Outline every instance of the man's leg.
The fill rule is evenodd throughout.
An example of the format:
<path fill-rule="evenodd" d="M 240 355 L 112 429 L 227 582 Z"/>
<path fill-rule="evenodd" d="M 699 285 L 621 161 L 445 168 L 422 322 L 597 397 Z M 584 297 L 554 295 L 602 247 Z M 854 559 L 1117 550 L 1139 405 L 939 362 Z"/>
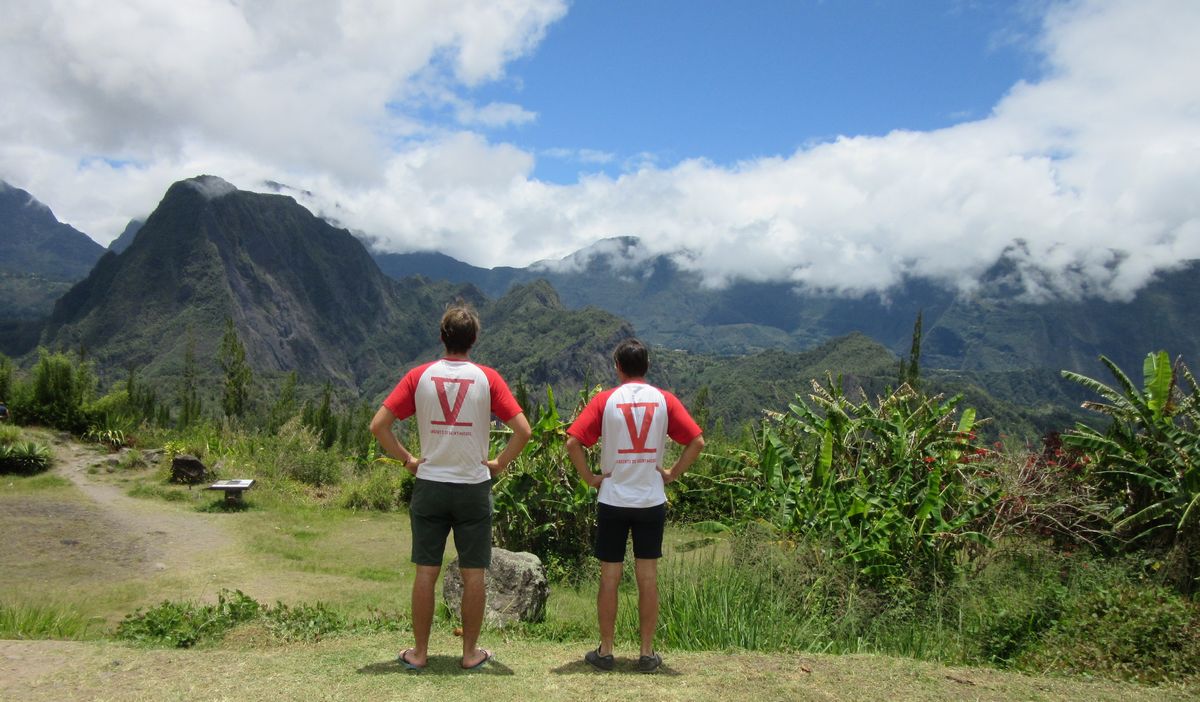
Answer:
<path fill-rule="evenodd" d="M 485 588 L 485 570 L 481 568 L 460 568 L 463 584 L 463 592 L 461 606 L 461 615 L 463 627 L 463 649 L 462 666 L 471 667 L 482 661 L 485 655 L 476 648 L 483 621 L 486 595 Z"/>
<path fill-rule="evenodd" d="M 455 506 L 454 540 L 459 557 L 460 572 L 463 584 L 463 594 L 460 608 L 463 630 L 463 653 L 461 664 L 464 668 L 473 668 L 487 660 L 489 654 L 477 647 L 484 617 L 486 599 L 485 570 L 491 564 L 492 541 L 492 507 L 491 480 L 480 483 L 457 486 L 459 497 Z"/>
<path fill-rule="evenodd" d="M 599 655 L 609 655 L 613 652 L 615 626 L 618 604 L 618 589 L 622 574 L 623 562 L 609 562 L 601 561 L 600 581 L 597 599 L 597 606 L 600 640 Z"/>
<path fill-rule="evenodd" d="M 657 583 L 657 559 L 645 559 L 637 558 L 635 562 L 635 571 L 638 593 L 639 624 L 641 643 L 641 656 L 651 656 L 654 652 L 653 641 L 657 626 L 659 603 L 659 597 Z"/>
<path fill-rule="evenodd" d="M 440 566 L 417 565 L 412 592 L 412 622 L 415 644 L 413 651 L 406 656 L 406 661 L 419 667 L 426 664 L 428 656 L 428 647 L 434 612 L 436 583 L 440 572 Z"/>

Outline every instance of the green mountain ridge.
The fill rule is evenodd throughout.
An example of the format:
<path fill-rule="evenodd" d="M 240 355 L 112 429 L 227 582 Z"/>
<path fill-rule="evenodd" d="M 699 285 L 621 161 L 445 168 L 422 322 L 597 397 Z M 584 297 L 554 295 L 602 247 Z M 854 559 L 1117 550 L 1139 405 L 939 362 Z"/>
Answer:
<path fill-rule="evenodd" d="M 420 322 L 436 314 L 461 286 L 417 280 L 394 281 L 382 275 L 359 243 L 347 231 L 335 229 L 287 197 L 240 191 L 209 175 L 174 184 L 124 253 L 107 252 L 88 276 L 59 299 L 40 339 L 44 346 L 85 350 L 104 369 L 144 368 L 148 377 L 169 376 L 178 371 L 187 344 L 194 343 L 197 359 L 213 358 L 227 318 L 233 320 L 254 371 L 268 373 L 295 370 L 304 378 L 328 380 L 338 386 L 353 387 L 400 364 L 437 339 L 432 325 Z"/>
<path fill-rule="evenodd" d="M 881 297 L 844 298 L 798 291 L 788 284 L 736 282 L 722 289 L 708 288 L 698 273 L 681 269 L 669 256 L 648 256 L 635 236 L 607 240 L 560 260 L 539 262 L 523 269 L 480 269 L 439 254 L 373 254 L 385 272 L 396 277 L 418 273 L 453 282 L 475 284 L 492 296 L 535 278 L 545 278 L 558 290 L 568 308 L 599 307 L 629 320 L 646 340 L 665 347 L 719 355 L 747 355 L 773 349 L 803 351 L 831 339 L 860 331 L 898 354 L 907 353 L 914 319 L 920 311 L 924 320 L 923 364 L 930 369 L 983 373 L 1046 369 L 1105 375 L 1099 356 L 1105 354 L 1124 367 L 1138 367 L 1147 352 L 1163 349 L 1191 360 L 1200 356 L 1200 316 L 1192 302 L 1200 297 L 1200 261 L 1182 262 L 1176 269 L 1160 273 L 1127 302 L 1092 298 L 1031 302 L 1017 298 L 1010 282 L 1010 264 L 1000 261 L 975 294 L 967 297 L 927 281 L 912 279 Z"/>
<path fill-rule="evenodd" d="M 59 221 L 49 209 L 29 193 L 0 180 L 0 320 L 34 320 L 48 314 L 55 300 L 69 288 L 70 284 L 83 278 L 104 252 L 104 248 L 76 229 Z"/>
<path fill-rule="evenodd" d="M 932 392 L 959 393 L 1008 432 L 1027 435 L 1064 426 L 1077 418 L 1079 392 L 1059 377 L 1053 354 L 1025 367 L 1014 362 L 1031 319 L 1044 328 L 1038 344 L 1054 346 L 1073 328 L 1069 319 L 1007 301 L 975 306 L 944 296 L 932 286 L 914 283 L 885 306 L 876 301 L 823 299 L 800 305 L 790 287 L 742 284 L 710 291 L 666 257 L 638 258 L 636 238 L 615 239 L 563 261 L 519 269 L 482 271 L 440 254 L 372 256 L 357 238 L 317 217 L 286 195 L 244 192 L 213 176 L 200 176 L 174 184 L 121 252 L 106 252 L 88 275 L 59 298 L 47 322 L 0 322 L 0 330 L 27 353 L 36 342 L 54 349 L 83 350 L 109 383 L 137 367 L 140 376 L 165 388 L 176 383 L 190 344 L 214 395 L 216 391 L 216 352 L 226 319 L 232 319 L 256 376 L 270 382 L 293 370 L 310 386 L 330 382 L 342 397 L 380 398 L 407 368 L 439 355 L 436 320 L 450 300 L 465 299 L 478 308 L 485 326 L 473 357 L 496 368 L 538 403 L 551 386 L 563 405 L 578 389 L 614 382 L 610 352 L 620 338 L 637 335 L 654 345 L 650 380 L 699 405 L 705 417 L 733 428 L 809 393 L 813 379 L 839 378 L 850 393 L 880 394 L 897 383 L 898 350 L 907 352 L 916 308 L 926 312 L 923 376 Z M 1130 303 L 1123 332 L 1136 341 L 1138 325 L 1154 319 L 1154 306 L 1175 325 L 1186 323 L 1186 312 L 1172 297 L 1177 281 L 1164 281 L 1165 289 Z M 1105 338 L 1107 302 L 1087 308 L 1096 344 Z M 1007 324 L 1008 346 L 988 347 L 1002 332 L 985 328 L 1008 313 L 1021 323 Z M 397 262 L 420 263 L 420 275 L 393 278 L 380 269 L 381 259 L 395 275 Z M 860 317 L 874 332 L 856 330 Z M 629 318 L 612 308 L 637 312 Z M 737 347 L 739 354 L 713 352 Z"/>

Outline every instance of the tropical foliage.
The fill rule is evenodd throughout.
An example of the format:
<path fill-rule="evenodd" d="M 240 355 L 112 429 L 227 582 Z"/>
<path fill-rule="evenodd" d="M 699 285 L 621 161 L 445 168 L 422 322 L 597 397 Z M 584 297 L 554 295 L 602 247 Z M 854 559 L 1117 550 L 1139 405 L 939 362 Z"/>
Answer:
<path fill-rule="evenodd" d="M 546 406 L 530 408 L 532 439 L 524 452 L 499 478 L 494 490 L 495 507 L 494 536 L 497 546 L 511 550 L 533 552 L 546 563 L 551 576 L 560 579 L 577 578 L 590 555 L 595 525 L 595 491 L 579 480 L 566 456 L 564 445 L 568 423 L 561 417 L 552 391 L 548 391 Z M 507 433 L 499 432 L 493 436 L 497 443 L 507 442 Z M 580 395 L 581 407 L 588 397 L 586 392 Z"/>
<path fill-rule="evenodd" d="M 1106 357 L 1101 359 L 1116 380 L 1116 388 L 1070 371 L 1063 374 L 1098 394 L 1102 400 L 1085 402 L 1085 407 L 1103 414 L 1111 421 L 1104 431 L 1081 424 L 1063 437 L 1064 444 L 1080 451 L 1105 489 L 1104 496 L 1112 507 L 1111 515 L 1117 535 L 1152 546 L 1168 547 L 1178 567 L 1173 570 L 1179 585 L 1190 591 L 1196 587 L 1200 555 L 1200 387 L 1182 359 L 1172 363 L 1166 351 L 1148 354 L 1143 365 L 1143 381 L 1140 389 L 1124 372 Z"/>
<path fill-rule="evenodd" d="M 906 384 L 879 400 L 852 401 L 832 378 L 825 386 L 814 382 L 812 395 L 790 405 L 787 412 L 770 413 L 755 438 L 754 447 L 716 460 L 728 469 L 721 481 L 733 488 L 732 499 L 742 505 L 742 519 L 762 519 L 786 534 L 821 540 L 869 579 L 882 583 L 913 576 L 946 576 L 957 554 L 989 540 L 978 530 L 978 522 L 999 499 L 999 491 L 980 479 L 973 462 L 984 450 L 973 444 L 974 410 L 957 411 L 959 398 L 925 397 Z"/>

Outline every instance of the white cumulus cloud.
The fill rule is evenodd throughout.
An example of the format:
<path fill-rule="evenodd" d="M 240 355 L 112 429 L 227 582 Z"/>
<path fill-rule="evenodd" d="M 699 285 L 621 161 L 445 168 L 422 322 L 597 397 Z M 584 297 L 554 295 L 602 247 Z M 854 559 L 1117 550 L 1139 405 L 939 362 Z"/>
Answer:
<path fill-rule="evenodd" d="M 1191 0 L 1080 0 L 1048 4 L 1037 46 L 1045 63 L 1041 79 L 1014 85 L 986 116 L 940 130 L 842 137 L 730 166 L 697 159 L 659 166 L 652 155 L 615 155 L 572 144 L 539 154 L 487 138 L 485 129 L 516 125 L 535 130 L 538 116 L 518 104 L 469 102 L 470 87 L 502 77 L 508 61 L 530 53 L 566 8 L 558 1 L 366 2 L 76 2 L 30 3 L 0 0 L 1 26 L 0 176 L 47 201 L 60 217 L 101 239 L 115 237 L 130 217 L 146 214 L 172 181 L 208 172 L 248 189 L 270 179 L 313 193 L 306 204 L 393 251 L 439 250 L 480 266 L 519 265 L 563 256 L 605 238 L 632 235 L 642 238 L 642 255 L 669 254 L 716 286 L 737 279 L 785 281 L 838 294 L 880 294 L 909 276 L 925 276 L 966 292 L 1003 257 L 1029 295 L 1128 297 L 1158 272 L 1200 255 L 1200 4 Z M 564 186 L 533 177 L 537 157 L 627 165 L 622 175 L 586 174 Z M 458 124 L 438 126 L 423 114 L 448 109 Z"/>

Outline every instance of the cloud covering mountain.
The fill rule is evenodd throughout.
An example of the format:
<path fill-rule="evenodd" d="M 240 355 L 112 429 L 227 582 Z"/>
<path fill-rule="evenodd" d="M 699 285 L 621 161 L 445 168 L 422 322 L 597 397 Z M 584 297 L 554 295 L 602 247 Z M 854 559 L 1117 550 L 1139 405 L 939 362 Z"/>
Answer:
<path fill-rule="evenodd" d="M 492 127 L 536 124 L 537 114 L 519 105 L 488 100 L 480 89 L 501 77 L 512 62 L 530 57 L 567 6 L 553 0 L 442 3 L 245 2 L 1 3 L 0 58 L 8 68 L 0 78 L 0 176 L 42 197 L 64 220 L 102 240 L 114 238 L 131 218 L 145 215 L 167 183 L 200 172 L 217 173 L 246 189 L 274 179 L 312 194 L 304 203 L 392 251 L 438 250 L 479 266 L 515 265 L 558 258 L 607 237 L 637 235 L 650 255 L 664 254 L 718 286 L 734 280 L 776 281 L 841 295 L 880 294 L 910 277 L 926 277 L 967 293 L 999 263 L 1028 298 L 1097 296 L 1125 300 L 1156 275 L 1200 254 L 1200 42 L 1200 4 L 1189 0 L 1090 0 L 1045 3 L 1034 47 L 1042 63 L 1038 78 L 1015 84 L 986 117 L 940 129 L 825 138 L 789 152 L 722 165 L 697 156 L 665 165 L 634 160 L 617 176 L 594 170 L 565 185 L 534 178 L 538 153 L 492 137 Z M 428 117 L 433 110 L 453 114 L 449 122 Z"/>

